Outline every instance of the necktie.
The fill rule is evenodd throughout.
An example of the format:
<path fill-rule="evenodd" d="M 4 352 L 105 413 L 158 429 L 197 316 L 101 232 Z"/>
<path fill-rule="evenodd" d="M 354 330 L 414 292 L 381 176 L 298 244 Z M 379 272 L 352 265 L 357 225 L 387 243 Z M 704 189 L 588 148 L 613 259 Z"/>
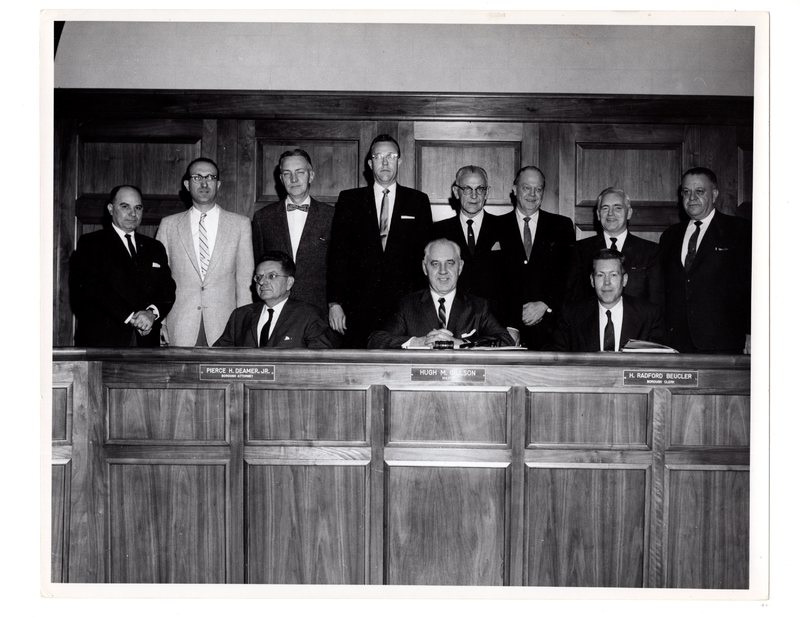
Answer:
<path fill-rule="evenodd" d="M 295 210 L 300 210 L 304 212 L 308 212 L 310 204 L 307 203 L 298 205 L 290 201 L 286 205 L 287 212 Z"/>
<path fill-rule="evenodd" d="M 387 239 L 388 241 L 389 225 L 388 217 L 389 203 L 388 196 L 389 190 L 384 188 L 380 212 L 380 223 L 379 227 L 380 231 L 380 236 L 382 247 L 385 251 Z"/>
<path fill-rule="evenodd" d="M 474 233 L 473 228 L 473 221 L 471 218 L 466 221 L 468 227 L 467 232 L 467 239 L 468 249 L 470 254 L 474 254 L 476 242 Z"/>
<path fill-rule="evenodd" d="M 272 308 L 268 308 L 268 318 L 266 322 L 263 327 L 259 336 L 259 347 L 267 347 L 268 342 L 269 338 L 269 334 L 271 323 L 273 317 L 274 309 Z"/>
<path fill-rule="evenodd" d="M 529 224 L 531 217 L 524 217 L 525 226 L 524 227 L 524 235 L 523 239 L 526 256 L 526 259 L 530 259 L 530 256 L 532 248 L 532 236 Z"/>
<path fill-rule="evenodd" d="M 131 235 L 128 233 L 129 234 L 125 234 L 128 249 L 131 256 L 134 260 L 136 257 L 136 251 L 131 239 Z"/>
<path fill-rule="evenodd" d="M 201 275 L 204 279 L 207 271 L 210 259 L 208 244 L 207 232 L 204 223 L 206 213 L 202 213 L 199 222 L 199 250 Z"/>
<path fill-rule="evenodd" d="M 697 245 L 702 222 L 695 220 L 694 224 L 696 228 L 690 238 L 684 265 L 687 272 L 690 268 L 692 263 L 696 255 Z"/>
<path fill-rule="evenodd" d="M 438 317 L 440 324 L 441 328 L 446 328 L 446 322 L 447 322 L 445 306 L 445 298 L 441 297 L 438 300 L 439 305 L 438 310 Z"/>
<path fill-rule="evenodd" d="M 617 242 L 617 238 L 613 237 L 610 238 L 611 244 L 611 245 L 610 249 L 613 250 L 618 251 Z"/>
<path fill-rule="evenodd" d="M 614 326 L 611 317 L 611 311 L 606 309 L 607 322 L 604 330 L 603 347 L 603 351 L 615 351 L 615 341 Z"/>

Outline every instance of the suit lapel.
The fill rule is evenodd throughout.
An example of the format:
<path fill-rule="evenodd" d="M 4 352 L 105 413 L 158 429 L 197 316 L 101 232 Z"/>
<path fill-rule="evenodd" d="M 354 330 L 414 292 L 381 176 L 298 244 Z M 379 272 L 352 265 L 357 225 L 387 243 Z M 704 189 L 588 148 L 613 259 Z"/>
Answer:
<path fill-rule="evenodd" d="M 630 339 L 634 338 L 638 330 L 638 319 L 632 304 L 628 302 L 627 303 L 623 297 L 623 320 L 620 338 L 620 350 Z"/>
<path fill-rule="evenodd" d="M 253 308 L 249 314 L 248 318 L 249 324 L 244 324 L 244 329 L 249 331 L 256 347 L 259 347 L 259 342 L 258 323 L 264 304 L 260 303 Z"/>
<path fill-rule="evenodd" d="M 195 251 L 192 239 L 191 220 L 190 214 L 191 208 L 184 213 L 182 218 L 178 221 L 178 236 L 182 246 L 188 257 L 198 276 L 200 276 L 200 270 Z"/>
<path fill-rule="evenodd" d="M 291 256 L 292 250 L 291 241 L 288 224 L 288 217 L 285 205 L 285 201 L 281 201 L 268 218 L 268 223 L 273 226 L 278 239 L 279 246 Z M 260 256 L 256 256 L 257 260 Z"/>
<path fill-rule="evenodd" d="M 721 232 L 718 219 L 720 213 L 715 213 L 714 217 L 710 223 L 697 250 L 695 257 L 689 271 L 694 271 L 706 258 L 709 254 L 713 253 L 721 237 Z M 692 225 L 691 221 L 688 225 Z"/>
<path fill-rule="evenodd" d="M 313 246 L 314 240 L 322 237 L 320 206 L 316 204 L 312 197 L 310 206 L 298 246 L 297 256 L 295 261 L 298 261 L 301 255 L 308 251 L 310 246 Z M 286 233 L 288 245 L 291 248 L 288 229 L 288 222 L 285 222 Z"/>
<path fill-rule="evenodd" d="M 228 213 L 220 207 L 217 233 L 214 243 L 214 247 L 206 274 L 207 279 L 212 274 L 217 266 L 223 258 L 222 253 L 226 247 L 230 246 L 232 232 Z"/>

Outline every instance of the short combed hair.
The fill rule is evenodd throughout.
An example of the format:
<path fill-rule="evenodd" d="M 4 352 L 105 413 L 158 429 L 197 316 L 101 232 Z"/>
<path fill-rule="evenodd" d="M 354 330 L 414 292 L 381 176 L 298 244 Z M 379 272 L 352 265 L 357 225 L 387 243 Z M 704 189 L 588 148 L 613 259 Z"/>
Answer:
<path fill-rule="evenodd" d="M 461 259 L 461 250 L 459 245 L 455 242 L 446 238 L 437 238 L 427 243 L 424 249 L 424 255 L 423 260 L 427 261 L 428 255 L 429 257 L 431 247 L 437 244 L 443 244 L 448 245 L 454 248 L 458 258 Z"/>
<path fill-rule="evenodd" d="M 190 176 L 190 170 L 192 166 L 198 163 L 208 163 L 214 166 L 218 180 L 219 178 L 219 167 L 215 161 L 209 158 L 205 157 L 198 157 L 190 162 L 187 166 L 185 174 L 185 179 L 188 179 Z"/>
<path fill-rule="evenodd" d="M 519 176 L 526 171 L 536 171 L 542 176 L 543 180 L 543 185 L 546 185 L 546 177 L 542 170 L 536 166 L 532 165 L 528 165 L 520 168 L 516 173 L 514 179 L 513 184 L 516 185 L 518 180 Z"/>
<path fill-rule="evenodd" d="M 592 272 L 594 273 L 595 265 L 597 261 L 606 260 L 616 260 L 620 262 L 620 269 L 623 274 L 627 272 L 625 266 L 625 258 L 622 253 L 615 249 L 603 248 L 598 251 L 593 257 L 592 264 Z"/>
<path fill-rule="evenodd" d="M 479 166 L 471 165 L 467 165 L 460 168 L 457 172 L 455 178 L 454 185 L 460 185 L 462 178 L 467 175 L 472 174 L 479 174 L 484 178 L 484 182 L 488 184 L 488 175 L 484 168 Z"/>
<path fill-rule="evenodd" d="M 689 175 L 703 175 L 707 177 L 715 188 L 718 188 L 718 183 L 716 174 L 708 168 L 704 167 L 694 167 L 684 172 L 681 178 L 681 183 L 685 177 Z"/>
<path fill-rule="evenodd" d="M 263 263 L 269 261 L 280 263 L 282 270 L 286 275 L 294 277 L 296 272 L 296 266 L 294 261 L 290 255 L 283 251 L 275 250 L 271 250 L 263 253 L 256 262 L 256 268 Z"/>
<path fill-rule="evenodd" d="M 280 168 L 284 159 L 295 156 L 304 158 L 307 162 L 309 167 L 313 169 L 313 165 L 309 154 L 305 150 L 298 148 L 293 149 L 285 151 L 280 155 L 278 164 L 279 168 Z"/>
<path fill-rule="evenodd" d="M 134 190 L 139 194 L 140 198 L 142 198 L 142 191 L 138 186 L 130 184 L 123 184 L 114 187 L 111 191 L 109 195 L 109 203 L 113 204 L 114 201 L 119 191 L 126 188 Z"/>
<path fill-rule="evenodd" d="M 380 134 L 373 139 L 371 143 L 368 151 L 371 157 L 375 144 L 383 142 L 388 142 L 393 144 L 397 149 L 397 153 L 399 157 L 401 154 L 401 150 L 399 145 L 395 138 L 388 134 Z"/>
<path fill-rule="evenodd" d="M 596 207 L 598 211 L 600 209 L 601 203 L 604 197 L 610 194 L 618 195 L 623 198 L 626 207 L 630 207 L 630 198 L 624 190 L 618 188 L 612 187 L 608 187 L 599 193 L 596 202 Z"/>

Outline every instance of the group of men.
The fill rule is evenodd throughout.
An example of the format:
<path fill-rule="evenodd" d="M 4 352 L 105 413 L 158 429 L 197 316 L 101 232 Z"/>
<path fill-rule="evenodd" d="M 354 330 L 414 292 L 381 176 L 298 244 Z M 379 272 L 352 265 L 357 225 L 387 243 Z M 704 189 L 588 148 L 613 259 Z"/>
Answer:
<path fill-rule="evenodd" d="M 681 198 L 688 221 L 667 228 L 658 244 L 630 234 L 628 227 L 633 211 L 628 195 L 612 186 L 598 195 L 596 213 L 602 232 L 576 243 L 571 219 L 542 210 L 546 176 L 535 165 L 519 169 L 513 183 L 513 211 L 498 217 L 485 211 L 490 182 L 485 169 L 470 164 L 457 171 L 452 189 L 457 216 L 434 223 L 427 194 L 397 184 L 402 157 L 398 142 L 387 134 L 373 139 L 367 162 L 374 180 L 370 186 L 342 191 L 334 207 L 310 197 L 315 174 L 309 154 L 299 149 L 283 152 L 278 163 L 279 178 L 287 197 L 257 211 L 253 219 L 224 210 L 216 201 L 221 183 L 218 165 L 205 157 L 190 162 L 183 183 L 193 205 L 185 211 L 162 219 L 155 240 L 135 231 L 142 219 L 142 192 L 129 184 L 112 190 L 107 208 L 112 219 L 109 228 L 81 236 L 70 266 L 72 307 L 77 319 L 76 346 L 198 346 L 396 348 L 418 347 L 523 346 L 531 350 L 618 351 L 632 338 L 667 344 L 682 352 L 742 353 L 749 330 L 751 237 L 749 223 L 715 210 L 719 190 L 712 170 L 692 168 L 681 177 Z"/>

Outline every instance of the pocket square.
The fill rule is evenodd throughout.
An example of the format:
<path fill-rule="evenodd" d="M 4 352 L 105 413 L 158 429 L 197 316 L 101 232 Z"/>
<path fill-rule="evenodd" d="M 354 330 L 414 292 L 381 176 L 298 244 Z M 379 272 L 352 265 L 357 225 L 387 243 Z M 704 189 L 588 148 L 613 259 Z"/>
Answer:
<path fill-rule="evenodd" d="M 401 215 L 401 219 L 414 220 L 415 218 L 415 216 L 409 215 Z"/>
<path fill-rule="evenodd" d="M 159 263 L 155 262 L 153 262 L 152 265 L 153 268 L 159 268 L 161 267 Z"/>
<path fill-rule="evenodd" d="M 283 340 L 284 341 L 290 341 L 292 340 L 291 336 L 286 335 Z"/>
<path fill-rule="evenodd" d="M 501 246 L 498 240 L 497 242 L 493 243 L 495 244 L 491 247 L 491 251 L 496 251 L 501 250 Z"/>
<path fill-rule="evenodd" d="M 715 246 L 715 251 L 727 251 L 730 249 L 727 247 L 719 247 Z"/>
<path fill-rule="evenodd" d="M 328 241 L 327 240 L 327 238 L 323 237 L 319 237 L 319 241 L 324 242 Z"/>

